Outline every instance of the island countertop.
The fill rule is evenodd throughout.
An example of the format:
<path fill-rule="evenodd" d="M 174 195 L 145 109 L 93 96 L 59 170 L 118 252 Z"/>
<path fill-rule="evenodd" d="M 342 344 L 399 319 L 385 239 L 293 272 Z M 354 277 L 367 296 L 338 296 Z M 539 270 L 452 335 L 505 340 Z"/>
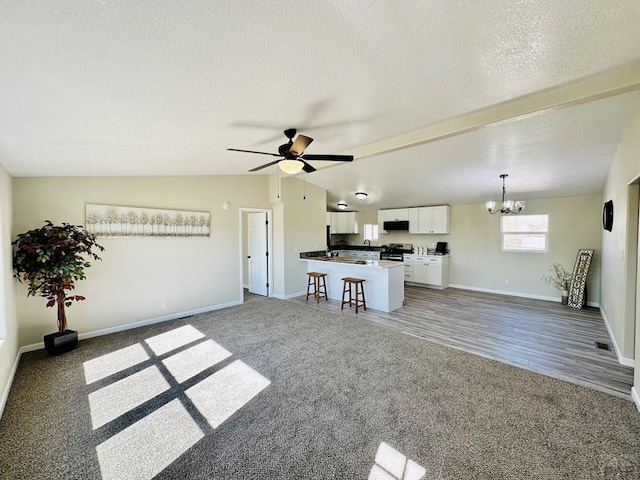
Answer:
<path fill-rule="evenodd" d="M 344 264 L 353 265 L 359 267 L 379 268 L 382 269 L 397 267 L 404 267 L 403 262 L 398 262 L 383 260 L 368 260 L 342 257 L 335 257 L 331 258 L 325 257 L 312 257 L 308 258 L 301 258 L 300 260 L 317 263 L 330 264 Z"/>

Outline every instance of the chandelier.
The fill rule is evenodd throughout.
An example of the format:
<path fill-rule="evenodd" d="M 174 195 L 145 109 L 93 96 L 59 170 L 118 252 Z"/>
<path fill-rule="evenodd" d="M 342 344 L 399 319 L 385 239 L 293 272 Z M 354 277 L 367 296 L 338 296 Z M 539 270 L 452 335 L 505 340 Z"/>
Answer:
<path fill-rule="evenodd" d="M 525 205 L 525 201 L 510 201 L 512 200 L 505 201 L 505 178 L 509 175 L 505 174 L 501 174 L 500 177 L 503 183 L 502 190 L 502 201 L 500 209 L 496 209 L 496 202 L 492 201 L 486 202 L 486 207 L 487 211 L 491 214 L 499 213 L 506 214 L 518 214 L 524 209 Z"/>

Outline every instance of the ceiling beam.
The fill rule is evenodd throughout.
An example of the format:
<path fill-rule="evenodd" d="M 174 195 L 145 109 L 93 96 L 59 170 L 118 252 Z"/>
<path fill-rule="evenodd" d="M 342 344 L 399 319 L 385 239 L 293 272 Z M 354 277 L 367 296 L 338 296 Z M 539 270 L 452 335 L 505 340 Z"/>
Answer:
<path fill-rule="evenodd" d="M 350 153 L 358 160 L 424 144 L 462 134 L 488 126 L 523 118 L 562 108 L 573 106 L 629 92 L 640 89 L 640 60 L 632 63 L 564 84 L 520 97 L 440 122 L 418 130 L 351 149 Z"/>

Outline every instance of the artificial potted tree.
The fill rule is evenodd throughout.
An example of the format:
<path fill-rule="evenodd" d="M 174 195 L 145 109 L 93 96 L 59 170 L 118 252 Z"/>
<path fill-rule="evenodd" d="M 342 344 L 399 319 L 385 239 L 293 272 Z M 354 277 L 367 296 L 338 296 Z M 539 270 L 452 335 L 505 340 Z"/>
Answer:
<path fill-rule="evenodd" d="M 561 303 L 566 306 L 568 303 L 569 288 L 572 280 L 572 274 L 568 272 L 559 264 L 554 262 L 549 268 L 550 274 L 541 276 L 541 279 L 545 281 L 561 292 Z"/>
<path fill-rule="evenodd" d="M 27 284 L 27 296 L 40 296 L 46 298 L 48 307 L 57 306 L 57 314 L 58 332 L 43 336 L 45 347 L 50 354 L 55 355 L 73 350 L 77 346 L 78 338 L 77 331 L 67 329 L 67 323 L 65 307 L 70 307 L 74 301 L 83 301 L 86 297 L 67 294 L 75 288 L 75 282 L 86 278 L 85 269 L 91 266 L 89 260 L 101 260 L 94 250 L 104 251 L 103 247 L 96 242 L 96 237 L 81 226 L 64 223 L 57 225 L 46 219 L 44 226 L 19 234 L 12 243 L 14 249 L 13 262 L 14 276 L 22 283 Z"/>

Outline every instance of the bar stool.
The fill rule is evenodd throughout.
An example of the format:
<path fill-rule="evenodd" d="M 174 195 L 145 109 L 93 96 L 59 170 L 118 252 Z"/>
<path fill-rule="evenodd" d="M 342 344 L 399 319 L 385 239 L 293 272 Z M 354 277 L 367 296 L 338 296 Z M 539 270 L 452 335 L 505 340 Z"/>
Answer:
<path fill-rule="evenodd" d="M 319 303 L 319 299 L 323 297 L 328 301 L 326 286 L 326 273 L 308 272 L 308 282 L 306 294 L 306 302 L 311 294 L 315 298 L 317 303 Z M 310 290 L 311 285 L 314 287 L 314 291 L 312 293 Z"/>
<path fill-rule="evenodd" d="M 343 290 L 342 295 L 341 310 L 343 310 L 344 304 L 349 304 L 350 308 L 353 304 L 357 315 L 359 306 L 362 306 L 366 312 L 366 303 L 363 284 L 365 280 L 351 277 L 343 277 Z M 355 286 L 355 297 L 352 293 L 352 286 Z M 348 300 L 345 300 L 346 293 L 350 294 Z"/>

